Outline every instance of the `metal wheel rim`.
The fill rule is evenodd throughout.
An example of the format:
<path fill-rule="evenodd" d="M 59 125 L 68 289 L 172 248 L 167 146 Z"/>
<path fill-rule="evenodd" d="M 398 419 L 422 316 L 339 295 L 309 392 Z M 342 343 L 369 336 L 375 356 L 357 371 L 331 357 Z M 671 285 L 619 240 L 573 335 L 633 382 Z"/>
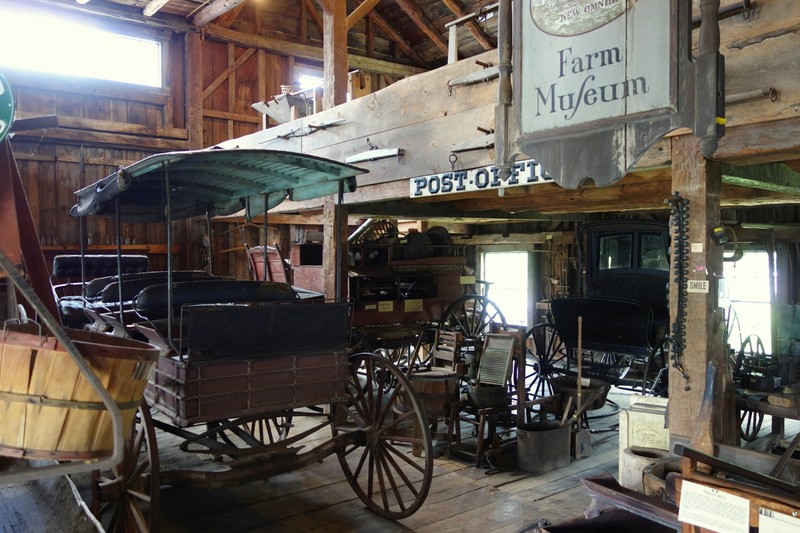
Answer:
<path fill-rule="evenodd" d="M 363 441 L 336 450 L 345 476 L 356 493 L 369 509 L 386 518 L 397 519 L 409 516 L 419 509 L 428 495 L 431 483 L 433 464 L 431 435 L 422 405 L 406 376 L 386 360 L 371 353 L 351 355 L 346 395 L 350 398 L 347 403 L 337 404 L 332 427 L 334 436 L 350 431 L 364 431 Z M 364 368 L 367 375 L 390 372 L 397 385 L 388 392 L 371 380 L 365 384 L 358 368 Z M 414 446 L 419 447 L 419 456 L 411 454 Z"/>

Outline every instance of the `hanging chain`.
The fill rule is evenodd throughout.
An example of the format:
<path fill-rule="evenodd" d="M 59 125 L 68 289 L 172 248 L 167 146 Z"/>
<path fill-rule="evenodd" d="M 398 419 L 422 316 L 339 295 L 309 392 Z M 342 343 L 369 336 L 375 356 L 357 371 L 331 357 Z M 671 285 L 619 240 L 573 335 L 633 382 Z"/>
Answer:
<path fill-rule="evenodd" d="M 688 289 L 689 239 L 688 232 L 689 212 L 688 207 L 689 201 L 676 192 L 667 201 L 671 208 L 671 220 L 673 243 L 673 262 L 674 282 L 678 285 L 677 296 L 677 315 L 671 327 L 672 336 L 669 340 L 672 346 L 670 357 L 672 364 L 682 375 L 685 381 L 685 391 L 690 390 L 689 377 L 683 365 L 683 354 L 685 347 L 686 312 Z"/>

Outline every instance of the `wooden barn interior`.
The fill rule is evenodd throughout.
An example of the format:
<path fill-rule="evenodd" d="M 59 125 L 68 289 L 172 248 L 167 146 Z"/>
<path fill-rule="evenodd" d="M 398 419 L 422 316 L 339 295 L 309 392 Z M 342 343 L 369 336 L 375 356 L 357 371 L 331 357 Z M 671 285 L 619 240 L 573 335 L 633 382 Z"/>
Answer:
<path fill-rule="evenodd" d="M 791 0 L 0 0 L 0 319 L 5 320 L 0 360 L 0 527 L 4 531 L 598 531 L 800 531 L 800 209 L 800 2 Z M 648 10 L 669 15 L 624 41 L 632 48 L 666 33 L 667 49 L 653 54 L 680 77 L 664 81 L 674 114 L 645 111 L 551 134 L 523 112 L 546 51 L 522 46 L 548 13 L 554 34 L 581 17 Z M 562 40 L 562 67 L 594 81 L 597 57 L 568 58 L 574 42 L 623 20 L 609 17 Z M 560 97 L 538 91 L 539 103 L 573 114 L 595 102 L 576 84 Z M 122 60 L 100 34 L 143 46 Z M 150 60 L 148 76 L 134 58 Z"/>

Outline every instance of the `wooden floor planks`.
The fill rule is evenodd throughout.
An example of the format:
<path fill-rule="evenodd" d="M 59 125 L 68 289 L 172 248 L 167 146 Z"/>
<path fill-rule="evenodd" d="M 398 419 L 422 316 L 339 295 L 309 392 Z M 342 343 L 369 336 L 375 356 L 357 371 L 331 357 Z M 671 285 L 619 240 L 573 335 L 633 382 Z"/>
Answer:
<path fill-rule="evenodd" d="M 592 435 L 593 452 L 590 457 L 571 461 L 568 467 L 541 473 L 521 472 L 514 467 L 516 457 L 509 454 L 499 458 L 497 469 L 475 468 L 471 461 L 440 455 L 436 458 L 431 490 L 421 510 L 408 518 L 395 522 L 381 518 L 368 510 L 350 488 L 335 457 L 329 457 L 320 463 L 299 471 L 275 477 L 265 482 L 256 482 L 206 492 L 186 487 L 173 488 L 165 487 L 162 491 L 161 530 L 166 533 L 272 531 L 280 532 L 409 531 L 429 532 L 482 530 L 501 531 L 521 531 L 541 521 L 556 523 L 579 517 L 591 501 L 581 481 L 585 477 L 605 472 L 617 473 L 617 433 L 612 430 Z M 171 467 L 180 464 L 181 454 L 170 443 L 160 454 Z M 605 428 L 614 427 L 617 418 L 613 414 L 595 425 Z M 441 454 L 444 447 L 439 443 L 436 449 Z"/>
<path fill-rule="evenodd" d="M 477 468 L 470 461 L 444 456 L 443 443 L 437 443 L 434 471 L 430 492 L 422 508 L 412 516 L 400 521 L 387 520 L 369 511 L 350 487 L 335 455 L 301 470 L 258 481 L 208 491 L 190 487 L 162 487 L 158 528 L 165 533 L 236 533 L 264 531 L 293 533 L 362 531 L 391 532 L 417 531 L 422 532 L 471 531 L 479 530 L 515 532 L 529 529 L 540 521 L 560 523 L 580 516 L 591 501 L 581 481 L 585 477 L 604 472 L 617 473 L 617 433 L 613 430 L 617 417 L 610 409 L 611 415 L 591 424 L 594 429 L 613 428 L 592 435 L 593 452 L 590 457 L 574 460 L 566 467 L 542 473 L 521 472 L 515 468 L 516 454 L 511 451 L 496 459 L 495 469 Z M 178 450 L 179 439 L 159 433 L 159 457 L 164 469 L 215 465 L 211 459 Z M 76 483 L 84 496 L 89 499 L 87 479 L 76 475 Z M 19 531 L 9 527 L 1 531 Z"/>

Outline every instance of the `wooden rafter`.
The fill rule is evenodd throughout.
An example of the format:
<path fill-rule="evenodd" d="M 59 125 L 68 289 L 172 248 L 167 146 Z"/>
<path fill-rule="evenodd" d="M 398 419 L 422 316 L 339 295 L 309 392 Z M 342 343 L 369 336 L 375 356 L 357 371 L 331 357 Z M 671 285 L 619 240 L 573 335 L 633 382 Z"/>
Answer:
<path fill-rule="evenodd" d="M 427 63 L 415 52 L 413 48 L 394 28 L 390 23 L 383 18 L 377 10 L 373 9 L 366 14 L 370 20 L 379 27 L 386 36 L 399 47 L 402 52 L 417 66 L 423 68 L 428 68 Z M 323 34 L 322 20 L 314 5 L 314 0 L 305 0 L 308 13 L 313 17 L 320 34 Z M 361 5 L 365 4 L 370 0 L 365 0 Z M 361 7 L 359 6 L 353 13 L 354 13 Z M 348 25 L 350 18 L 348 15 Z"/>
<path fill-rule="evenodd" d="M 163 6 L 169 2 L 169 0 L 151 0 L 143 7 L 143 14 L 146 16 L 152 16 L 160 10 Z"/>
<path fill-rule="evenodd" d="M 246 48 L 259 48 L 276 53 L 314 61 L 323 61 L 323 52 L 319 47 L 301 44 L 278 39 L 254 35 L 220 27 L 211 23 L 205 30 L 205 37 L 225 42 L 232 42 Z M 421 68 L 351 54 L 348 58 L 349 68 L 384 74 L 392 76 L 402 77 L 424 72 Z"/>
<path fill-rule="evenodd" d="M 483 46 L 484 50 L 489 50 L 495 48 L 496 44 L 491 37 L 487 35 L 476 21 L 471 20 L 466 23 L 466 26 L 470 31 L 478 42 Z M 449 8 L 454 15 L 458 18 L 464 17 L 467 13 L 463 11 L 455 1 L 456 0 L 442 0 L 445 5 Z"/>
<path fill-rule="evenodd" d="M 215 20 L 215 24 L 227 28 L 231 27 L 233 23 L 237 20 L 246 3 L 242 2 L 235 7 L 229 11 L 221 15 Z"/>
<path fill-rule="evenodd" d="M 347 29 L 349 30 L 359 21 L 363 18 L 378 4 L 380 0 L 365 0 L 353 10 L 354 11 L 347 16 Z"/>
<path fill-rule="evenodd" d="M 308 14 L 313 18 L 314 22 L 318 29 L 321 36 L 323 33 L 323 24 L 322 19 L 319 14 L 314 4 L 314 0 L 305 0 L 305 4 L 307 9 Z"/>
<path fill-rule="evenodd" d="M 192 18 L 192 23 L 199 28 L 205 26 L 215 19 L 246 1 L 247 0 L 214 0 L 213 2 L 203 9 Z"/>
<path fill-rule="evenodd" d="M 448 53 L 448 46 L 441 37 L 439 32 L 429 20 L 418 4 L 410 0 L 396 0 L 397 4 L 431 40 L 436 46 L 446 54 Z"/>
<path fill-rule="evenodd" d="M 316 0 L 323 12 L 324 13 L 329 13 L 333 11 L 334 7 L 333 0 Z"/>
<path fill-rule="evenodd" d="M 375 9 L 369 13 L 369 18 L 404 52 L 416 65 L 427 68 L 427 64 L 416 52 L 413 48 L 394 28 L 388 21 L 386 21 Z"/>

